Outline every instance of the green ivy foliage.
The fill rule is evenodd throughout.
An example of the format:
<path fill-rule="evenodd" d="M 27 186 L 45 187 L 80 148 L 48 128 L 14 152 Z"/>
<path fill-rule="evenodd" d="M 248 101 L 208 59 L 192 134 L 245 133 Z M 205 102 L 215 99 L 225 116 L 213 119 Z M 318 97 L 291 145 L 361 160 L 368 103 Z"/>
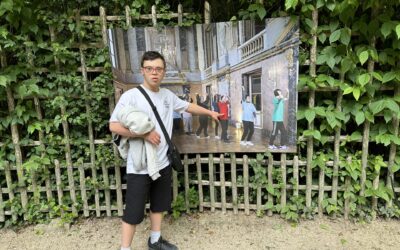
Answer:
<path fill-rule="evenodd" d="M 348 138 L 340 143 L 339 186 L 344 185 L 346 178 L 350 177 L 350 186 L 345 192 L 338 192 L 337 200 L 332 199 L 326 191 L 322 206 L 327 214 L 343 214 L 345 200 L 350 199 L 351 216 L 369 219 L 375 213 L 389 217 L 399 216 L 398 207 L 385 207 L 385 202 L 394 198 L 393 191 L 386 186 L 387 161 L 391 145 L 400 145 L 400 139 L 392 123 L 400 116 L 400 97 L 394 93 L 400 82 L 400 17 L 398 0 L 306 0 L 266 1 L 209 1 L 211 6 L 211 22 L 244 19 L 260 20 L 264 18 L 290 15 L 299 16 L 301 29 L 300 64 L 299 86 L 298 138 L 314 137 L 314 153 L 312 166 L 314 170 L 324 169 L 326 183 L 331 183 L 333 176 L 332 168 L 325 163 L 333 160 L 333 144 L 330 139 L 338 128 Z M 0 80 L 0 186 L 7 186 L 4 171 L 6 160 L 12 165 L 16 164 L 15 148 L 11 136 L 11 126 L 17 125 L 22 149 L 24 180 L 30 188 L 33 180 L 42 187 L 49 178 L 54 184 L 54 159 L 62 160 L 61 165 L 65 166 L 65 140 L 63 132 L 63 121 L 69 124 L 72 163 L 81 164 L 90 162 L 91 157 L 87 124 L 91 120 L 95 139 L 111 140 L 108 130 L 109 99 L 113 94 L 107 48 L 103 50 L 100 20 L 92 21 L 77 21 L 76 16 L 99 16 L 99 6 L 105 7 L 107 15 L 125 15 L 125 6 L 129 6 L 133 25 L 152 25 L 151 20 L 138 19 L 141 14 L 151 13 L 151 5 L 155 5 L 162 16 L 158 21 L 158 25 L 175 25 L 178 20 L 170 18 L 181 2 L 184 12 L 192 13 L 184 17 L 182 26 L 200 23 L 203 12 L 201 1 L 147 1 L 141 0 L 85 1 L 53 0 L 45 1 L 3 0 L 0 4 L 0 53 L 1 57 Z M 29 199 L 27 209 L 23 211 L 19 194 L 12 200 L 7 201 L 3 206 L 19 215 L 16 221 L 11 217 L 6 224 L 19 224 L 22 214 L 28 214 L 28 221 L 34 223 L 61 215 L 67 222 L 77 216 L 67 209 L 72 206 L 73 201 L 65 194 L 62 207 L 56 201 L 48 202 L 43 192 Z M 317 195 L 313 193 L 312 207 L 305 207 L 305 194 L 300 192 L 298 196 L 290 197 L 285 208 L 268 201 L 263 207 L 279 212 L 287 219 L 297 220 L 302 216 L 310 219 L 315 213 Z M 262 187 L 264 196 L 270 194 L 276 199 L 280 198 L 280 189 L 268 182 L 265 176 L 265 166 L 260 163 L 268 155 L 262 154 L 254 157 L 251 181 L 253 189 Z M 365 121 L 370 123 L 367 177 L 364 196 L 360 196 L 361 160 L 361 142 Z M 95 146 L 96 170 L 101 170 L 101 163 L 113 165 L 114 157 L 110 144 Z M 81 64 L 79 43 L 94 45 L 83 48 L 87 68 L 103 67 L 105 71 L 89 72 L 86 80 L 78 70 Z M 316 76 L 310 76 L 310 49 L 314 44 L 313 35 L 317 37 Z M 95 180 L 87 176 L 84 183 L 89 187 L 101 187 L 104 183 L 101 175 Z M 315 90 L 326 89 L 315 97 L 315 107 L 309 107 L 307 90 Z M 175 216 L 186 210 L 180 195 L 174 206 Z M 15 95 L 15 109 L 10 113 L 8 109 L 7 92 Z M 304 141 L 299 141 L 298 157 L 303 161 L 307 149 Z M 397 178 L 400 167 L 400 156 L 397 152 L 392 170 Z M 66 188 L 69 184 L 66 169 L 62 169 L 61 185 Z M 274 184 L 282 185 L 281 173 L 277 170 L 273 172 Z M 371 210 L 371 197 L 379 198 L 378 211 Z M 125 21 L 114 21 L 109 23 L 110 27 L 126 27 Z M 36 112 L 35 97 L 40 100 L 41 120 Z M 116 173 L 109 173 L 110 186 L 116 184 Z M 342 94 L 341 109 L 337 109 L 337 90 Z M 42 132 L 44 146 L 32 146 L 34 141 L 38 141 Z M 73 178 L 77 187 L 80 183 L 79 172 L 75 171 Z M 318 11 L 318 25 L 314 25 L 312 13 Z M 299 168 L 301 181 L 305 180 L 305 169 Z M 88 193 L 88 199 L 93 200 L 96 194 L 92 191 Z M 318 181 L 318 171 L 314 171 L 313 181 Z M 310 122 L 314 122 L 314 129 L 307 129 Z M 195 197 L 195 190 L 191 190 L 191 198 Z M 78 202 L 75 206 L 79 209 L 83 206 Z M 378 186 L 374 181 L 379 176 Z"/>

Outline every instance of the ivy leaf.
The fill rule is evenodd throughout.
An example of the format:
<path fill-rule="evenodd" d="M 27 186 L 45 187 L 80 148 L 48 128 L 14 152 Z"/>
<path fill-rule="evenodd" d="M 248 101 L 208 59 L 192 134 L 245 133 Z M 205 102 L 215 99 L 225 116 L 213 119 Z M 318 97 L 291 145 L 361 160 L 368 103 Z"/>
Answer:
<path fill-rule="evenodd" d="M 336 42 L 338 39 L 339 41 L 339 39 L 341 35 L 341 29 L 335 31 L 330 35 L 329 40 L 329 42 L 332 43 Z"/>
<path fill-rule="evenodd" d="M 382 111 L 385 107 L 385 101 L 383 100 L 379 100 L 374 102 L 373 102 L 369 104 L 369 108 L 371 111 L 373 115 L 374 115 Z"/>
<path fill-rule="evenodd" d="M 353 87 L 346 87 L 348 88 L 344 89 L 343 95 L 345 95 L 353 92 Z"/>
<path fill-rule="evenodd" d="M 363 74 L 358 76 L 358 80 L 361 86 L 364 86 L 370 81 L 371 77 L 369 73 L 365 73 Z"/>
<path fill-rule="evenodd" d="M 389 109 L 395 114 L 399 113 L 399 106 L 394 100 L 390 99 L 386 99 L 385 102 L 385 106 Z"/>
<path fill-rule="evenodd" d="M 398 24 L 395 29 L 398 39 L 400 39 L 400 24 Z"/>
<path fill-rule="evenodd" d="M 360 88 L 356 87 L 354 88 L 353 89 L 353 95 L 356 100 L 358 100 L 360 96 L 361 91 Z"/>
<path fill-rule="evenodd" d="M 321 43 L 323 44 L 326 40 L 327 37 L 325 33 L 321 33 L 318 37 Z"/>
<path fill-rule="evenodd" d="M 396 73 L 393 71 L 392 71 L 385 73 L 383 76 L 382 83 L 384 83 L 388 82 L 392 80 L 396 77 Z"/>
<path fill-rule="evenodd" d="M 381 30 L 381 32 L 385 39 L 391 32 L 393 27 L 393 23 L 391 21 L 387 21 L 389 22 L 386 22 L 382 25 Z"/>
<path fill-rule="evenodd" d="M 367 61 L 369 56 L 368 51 L 364 51 L 359 54 L 359 59 L 362 66 L 366 61 Z"/>
<path fill-rule="evenodd" d="M 358 125 L 362 124 L 365 120 L 365 116 L 363 112 L 361 111 L 360 111 L 356 113 L 356 117 L 355 118 L 357 125 Z"/>
<path fill-rule="evenodd" d="M 330 22 L 329 27 L 331 32 L 332 32 L 337 29 L 338 25 L 339 27 L 339 23 L 336 19 L 335 21 Z"/>
<path fill-rule="evenodd" d="M 297 6 L 298 2 L 298 0 L 286 0 L 285 3 L 285 9 L 288 10 L 291 8 L 293 8 L 293 9 Z"/>
<path fill-rule="evenodd" d="M 383 80 L 383 79 L 380 73 L 376 72 L 372 72 L 372 76 L 376 79 L 382 82 Z"/>
<path fill-rule="evenodd" d="M 342 30 L 341 28 L 340 42 L 341 40 L 342 44 L 346 45 L 347 46 L 349 44 L 351 35 L 351 30 L 348 28 L 343 28 Z"/>
<path fill-rule="evenodd" d="M 0 74 L 0 86 L 6 87 L 7 86 L 8 78 L 4 76 L 1 76 Z"/>
<path fill-rule="evenodd" d="M 358 141 L 362 139 L 362 136 L 360 132 L 358 131 L 356 131 L 352 133 L 350 137 L 350 140 L 353 141 Z"/>
<path fill-rule="evenodd" d="M 345 73 L 350 70 L 352 65 L 353 65 L 353 61 L 350 58 L 346 57 L 340 62 L 340 64 L 342 73 Z"/>
<path fill-rule="evenodd" d="M 0 16 L 1 16 L 7 11 L 12 11 L 13 9 L 13 0 L 3 0 L 0 5 Z"/>
<path fill-rule="evenodd" d="M 262 20 L 263 20 L 266 15 L 266 11 L 264 7 L 262 6 L 261 6 L 257 9 L 257 13 L 261 21 Z"/>
<path fill-rule="evenodd" d="M 308 122 L 311 123 L 315 118 L 315 116 L 316 114 L 314 110 L 308 110 L 306 111 L 305 112 L 305 116 Z"/>

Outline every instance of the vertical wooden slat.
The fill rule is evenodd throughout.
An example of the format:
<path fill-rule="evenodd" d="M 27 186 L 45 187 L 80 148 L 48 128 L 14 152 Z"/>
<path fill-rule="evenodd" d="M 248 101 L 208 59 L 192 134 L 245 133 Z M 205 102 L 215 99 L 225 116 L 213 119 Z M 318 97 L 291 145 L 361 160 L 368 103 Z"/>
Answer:
<path fill-rule="evenodd" d="M 322 167 L 321 166 L 319 173 L 319 184 L 318 201 L 318 214 L 321 219 L 323 215 L 323 211 L 322 202 L 324 198 L 324 193 L 325 175 L 325 169 Z"/>
<path fill-rule="evenodd" d="M 331 196 L 334 201 L 337 201 L 338 183 L 338 174 L 339 168 L 338 168 L 340 160 L 339 156 L 340 152 L 340 144 L 341 126 L 337 126 L 335 129 L 334 144 L 333 168 L 332 181 L 332 192 Z M 341 112 L 342 110 L 341 105 L 343 97 L 343 91 L 339 90 L 337 94 L 336 107 L 336 111 Z M 344 82 L 344 73 L 340 74 L 340 82 Z"/>
<path fill-rule="evenodd" d="M 231 174 L 232 192 L 232 196 L 233 208 L 234 214 L 238 214 L 238 202 L 237 183 L 237 176 L 236 161 L 236 157 L 235 153 L 231 153 L 230 157 L 231 167 Z"/>
<path fill-rule="evenodd" d="M 8 192 L 9 200 L 12 201 L 15 199 L 15 198 L 12 181 L 11 174 L 10 166 L 8 161 L 6 161 L 4 166 L 6 181 Z M 11 212 L 12 218 L 15 222 L 17 220 L 17 216 L 13 211 L 11 208 Z"/>
<path fill-rule="evenodd" d="M 378 189 L 379 185 L 379 179 L 380 171 L 376 171 L 375 169 L 375 174 L 376 174 L 375 178 L 373 180 L 373 189 L 376 190 Z M 377 211 L 378 207 L 377 208 L 378 200 L 377 196 L 373 196 L 372 199 L 372 209 L 376 211 Z M 377 218 L 376 217 L 376 213 L 373 213 L 374 218 L 373 219 Z"/>
<path fill-rule="evenodd" d="M 226 194 L 225 177 L 225 167 L 224 160 L 225 162 L 224 154 L 221 154 L 220 157 L 220 174 L 221 192 L 221 197 L 222 213 L 226 213 Z"/>
<path fill-rule="evenodd" d="M 5 220 L 5 216 L 4 207 L 2 206 L 0 206 L 0 222 L 4 222 Z M 0 184 L 0 204 L 4 204 L 3 196 L 2 187 Z"/>
<path fill-rule="evenodd" d="M 205 1 L 204 4 L 204 14 L 205 24 L 210 24 L 211 16 L 210 5 L 208 1 Z"/>
<path fill-rule="evenodd" d="M 200 158 L 200 154 L 196 154 L 196 163 L 197 173 L 198 185 L 199 203 L 199 211 L 202 212 L 203 212 L 204 206 L 203 192 L 202 177 L 201 163 Z"/>
<path fill-rule="evenodd" d="M 312 189 L 311 191 L 312 181 L 312 171 L 313 149 L 313 143 L 314 141 L 312 136 L 307 137 L 307 154 L 306 177 L 306 205 L 309 209 L 311 206 L 311 197 Z M 313 27 L 311 32 L 312 34 L 312 44 L 310 52 L 310 75 L 312 78 L 316 77 L 316 70 L 317 48 L 317 39 L 318 17 L 318 9 L 316 8 L 312 11 L 312 15 Z M 308 104 L 309 108 L 313 108 L 315 103 L 315 90 L 310 90 Z M 308 125 L 308 130 L 314 130 L 314 123 L 312 120 Z"/>
<path fill-rule="evenodd" d="M 72 211 L 73 213 L 77 213 L 76 204 L 77 204 L 75 187 L 73 170 L 72 163 L 70 164 L 72 165 L 67 164 L 67 172 L 69 188 L 70 195 L 72 203 Z"/>
<path fill-rule="evenodd" d="M 11 123 L 11 130 L 12 142 L 14 146 L 15 158 L 17 171 L 18 185 L 20 187 L 21 199 L 22 208 L 25 210 L 28 202 L 26 186 L 25 187 L 24 175 L 22 165 L 22 153 L 21 148 L 19 142 L 19 136 L 18 127 L 16 123 Z M 15 108 L 15 102 L 13 96 L 12 90 L 10 86 L 6 86 L 6 90 L 8 109 L 10 116 L 14 112 Z M 1 67 L 3 68 L 7 66 L 6 57 L 2 54 L 0 55 L 1 59 Z M 24 212 L 24 220 L 26 220 L 26 215 Z"/>
<path fill-rule="evenodd" d="M 344 209 L 344 218 L 347 220 L 349 218 L 350 208 L 350 199 L 348 196 L 345 200 Z M 346 176 L 345 179 L 345 191 L 349 192 L 350 187 L 351 183 L 351 178 L 350 176 Z"/>
<path fill-rule="evenodd" d="M 286 167 L 286 154 L 282 153 L 281 156 L 281 162 L 280 160 L 281 166 L 280 165 L 281 169 L 282 181 L 281 194 L 281 206 L 284 207 L 286 206 L 286 198 L 287 200 L 286 193 L 287 180 Z"/>
<path fill-rule="evenodd" d="M 394 142 L 391 142 L 390 147 L 388 163 L 388 171 L 386 181 L 386 185 L 389 189 L 393 188 L 392 184 L 393 185 L 392 181 L 394 181 L 394 175 L 392 170 L 396 156 L 397 146 Z M 393 131 L 393 135 L 397 137 L 398 137 L 399 131 L 399 122 L 398 115 L 394 113 L 392 119 Z M 394 97 L 399 96 L 400 94 L 400 85 L 396 85 L 394 93 Z M 386 204 L 387 207 L 391 207 L 393 201 L 389 200 Z"/>
<path fill-rule="evenodd" d="M 108 173 L 108 170 L 106 166 L 105 162 L 102 162 L 101 167 L 102 167 L 102 171 L 104 186 L 105 186 L 104 191 L 105 195 L 106 207 L 106 215 L 110 217 L 112 215 L 111 210 L 111 204 L 110 189 L 110 185 Z"/>
<path fill-rule="evenodd" d="M 262 200 L 262 190 L 261 186 L 259 186 L 257 187 L 256 198 L 256 206 L 257 214 L 260 214 L 261 210 Z"/>
<path fill-rule="evenodd" d="M 361 172 L 360 183 L 361 187 L 360 192 L 360 196 L 364 196 L 365 188 L 366 174 L 366 170 L 368 162 L 369 146 L 370 121 L 366 118 L 364 122 L 364 127 L 362 139 L 362 146 L 361 167 Z M 373 73 L 374 69 L 374 61 L 371 57 L 368 61 L 368 73 Z M 374 34 L 371 38 L 370 42 L 370 46 L 371 48 L 375 48 L 376 40 L 376 38 Z M 376 15 L 377 15 L 377 8 L 372 8 L 371 11 L 371 20 L 374 20 Z M 373 78 L 372 76 L 368 84 L 372 84 Z"/>
<path fill-rule="evenodd" d="M 38 117 L 39 122 L 43 121 L 43 117 L 40 105 L 39 97 L 38 99 L 35 95 L 34 100 L 35 109 Z M 50 180 L 51 179 L 47 178 L 45 180 L 46 193 L 47 201 L 49 202 L 53 197 L 51 189 Z M 44 135 L 43 130 L 39 130 L 38 133 L 40 146 L 43 151 L 42 156 L 46 155 L 44 154 L 46 148 L 43 142 L 44 138 Z M 46 174 L 50 175 L 49 170 L 47 167 L 45 170 Z"/>
<path fill-rule="evenodd" d="M 293 160 L 293 173 L 294 183 L 293 194 L 296 198 L 298 196 L 299 190 L 299 163 L 298 156 L 296 155 Z"/>
<path fill-rule="evenodd" d="M 60 106 L 60 111 L 62 123 L 64 138 L 64 140 L 65 146 L 64 146 L 66 162 L 67 166 L 68 180 L 69 184 L 70 195 L 72 203 L 72 212 L 76 214 L 77 212 L 76 206 L 77 202 L 76 198 L 74 182 L 73 175 L 73 171 L 71 153 L 71 149 L 69 131 L 69 126 L 67 120 L 67 115 L 66 108 L 65 104 L 62 103 Z M 56 38 L 54 27 L 50 26 L 49 30 L 50 32 L 50 36 L 51 42 L 54 42 Z M 57 69 L 59 70 L 60 66 L 59 59 L 56 57 L 54 58 Z"/>
<path fill-rule="evenodd" d="M 244 192 L 245 214 L 248 215 L 249 215 L 250 211 L 249 210 L 249 170 L 248 161 L 248 157 L 249 156 L 245 155 L 243 157 L 243 180 Z"/>
<path fill-rule="evenodd" d="M 78 169 L 79 169 L 80 177 L 80 184 L 81 196 L 83 204 L 83 208 L 84 216 L 87 217 L 89 216 L 89 210 L 87 196 L 86 191 L 85 178 L 85 174 L 84 169 L 82 164 L 79 164 Z"/>
<path fill-rule="evenodd" d="M 209 178 L 209 184 L 210 196 L 211 208 L 211 212 L 215 212 L 215 194 L 214 177 L 214 167 L 213 154 L 209 154 L 208 156 Z"/>
<path fill-rule="evenodd" d="M 190 211 L 189 194 L 189 178 L 188 161 L 188 156 L 186 153 L 184 156 L 184 180 L 185 196 L 185 200 L 186 212 L 189 213 Z"/>
<path fill-rule="evenodd" d="M 63 205 L 63 192 L 61 182 L 61 174 L 60 165 L 58 160 L 55 160 L 54 163 L 55 163 L 55 167 L 56 183 L 57 194 L 58 198 L 58 202 L 60 206 Z"/>
<path fill-rule="evenodd" d="M 120 165 L 119 167 L 120 161 L 119 155 L 117 147 L 114 143 L 113 146 L 113 150 L 115 166 L 114 164 L 115 173 L 116 187 L 117 200 L 118 216 L 122 216 L 123 214 L 123 204 L 121 176 Z M 106 47 L 108 42 L 107 35 L 107 25 L 105 8 L 101 6 L 99 9 L 100 15 L 102 34 L 103 46 Z M 110 95 L 109 100 L 109 108 L 110 116 L 114 109 L 115 105 L 114 95 Z"/>
<path fill-rule="evenodd" d="M 181 26 L 183 21 L 183 9 L 182 4 L 178 4 L 178 25 Z"/>
<path fill-rule="evenodd" d="M 348 195 L 345 199 L 344 206 L 344 217 L 347 221 L 350 211 L 350 198 Z M 350 192 L 351 178 L 350 176 L 346 176 L 345 179 L 345 183 L 344 190 L 345 193 L 349 193 Z M 347 164 L 351 164 L 352 159 L 351 156 L 348 156 L 346 159 Z"/>
<path fill-rule="evenodd" d="M 89 98 L 85 98 L 85 106 L 87 121 L 89 141 L 90 159 L 93 183 L 97 183 L 97 173 L 95 147 L 94 141 L 93 124 L 91 117 L 92 113 L 92 109 L 89 102 L 90 100 Z M 82 42 L 80 37 L 78 42 L 80 43 L 79 50 L 80 54 L 81 70 L 84 83 L 84 91 L 87 96 L 89 96 L 89 92 L 90 82 L 88 81 L 87 72 L 86 61 L 82 47 Z M 94 187 L 95 191 L 95 199 L 96 217 L 100 217 L 101 214 L 100 211 L 99 190 L 97 186 Z M 79 12 L 77 12 L 76 21 L 79 27 L 80 17 Z"/>
<path fill-rule="evenodd" d="M 21 148 L 19 142 L 19 134 L 17 124 L 11 124 L 11 128 L 12 140 L 14 146 L 16 165 L 17 171 L 18 185 L 20 189 L 21 197 L 21 201 L 22 207 L 25 211 L 28 201 L 27 194 L 27 192 L 24 179 L 24 174 L 22 166 L 22 153 Z M 14 112 L 15 108 L 15 104 L 11 88 L 7 86 L 6 90 L 8 106 L 9 113 L 11 114 Z M 26 220 L 26 215 L 24 212 L 24 220 Z"/>
<path fill-rule="evenodd" d="M 173 169 L 172 176 L 172 185 L 173 197 L 173 201 L 175 201 L 178 195 L 178 184 L 179 186 L 178 173 L 174 170 Z"/>
<path fill-rule="evenodd" d="M 130 13 L 130 8 L 129 6 L 125 6 L 125 10 L 126 24 L 127 27 L 132 27 L 132 19 Z"/>
<path fill-rule="evenodd" d="M 33 168 L 31 171 L 31 183 L 32 189 L 34 193 L 34 202 L 38 203 L 40 199 L 40 189 L 38 188 L 37 181 L 36 172 Z M 43 142 L 43 131 L 39 129 L 39 146 L 41 150 L 41 156 L 43 159 L 44 155 L 45 149 Z M 32 51 L 30 47 L 26 48 L 29 67 L 34 67 L 33 56 Z M 38 118 L 39 121 L 42 121 L 42 118 L 40 108 L 38 111 L 38 105 L 39 101 L 36 95 L 32 98 L 34 99 L 34 103 Z M 34 77 L 34 76 L 35 75 L 31 76 Z"/>
<path fill-rule="evenodd" d="M 268 167 L 267 171 L 268 179 L 268 185 L 274 186 L 273 185 L 273 180 L 272 176 L 273 168 L 273 157 L 271 153 L 268 157 Z M 272 205 L 274 203 L 273 199 L 273 195 L 269 193 L 268 194 L 268 202 L 271 202 Z M 267 214 L 268 216 L 272 216 L 272 210 L 270 209 L 268 209 Z"/>
<path fill-rule="evenodd" d="M 156 26 L 157 25 L 157 21 L 156 6 L 154 5 L 152 5 L 151 10 L 152 14 L 151 12 L 152 18 L 152 22 L 153 26 Z"/>

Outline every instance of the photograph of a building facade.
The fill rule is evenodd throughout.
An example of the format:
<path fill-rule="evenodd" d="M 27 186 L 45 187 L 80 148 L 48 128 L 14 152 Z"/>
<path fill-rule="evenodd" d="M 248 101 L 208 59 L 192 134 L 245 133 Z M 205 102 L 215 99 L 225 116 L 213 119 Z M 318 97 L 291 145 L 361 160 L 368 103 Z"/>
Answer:
<path fill-rule="evenodd" d="M 153 50 L 161 53 L 165 58 L 167 65 L 162 85 L 182 98 L 200 104 L 224 114 L 218 124 L 211 120 L 201 121 L 200 117 L 190 117 L 186 114 L 176 114 L 176 123 L 174 128 L 173 139 L 177 144 L 182 153 L 243 152 L 296 152 L 296 123 L 299 37 L 298 20 L 290 17 L 266 19 L 261 23 L 249 21 L 226 22 L 195 25 L 191 27 L 138 27 L 126 29 L 108 29 L 109 49 L 113 73 L 116 99 L 125 91 L 142 83 L 143 79 L 140 64 L 141 57 L 145 51 Z"/>

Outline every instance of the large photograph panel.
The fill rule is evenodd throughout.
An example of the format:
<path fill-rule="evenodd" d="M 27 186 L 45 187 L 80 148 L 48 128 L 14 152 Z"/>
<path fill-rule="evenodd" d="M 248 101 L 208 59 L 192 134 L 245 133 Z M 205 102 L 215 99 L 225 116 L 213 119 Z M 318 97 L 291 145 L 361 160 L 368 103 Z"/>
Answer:
<path fill-rule="evenodd" d="M 109 48 L 117 100 L 123 92 L 142 83 L 143 79 L 140 70 L 140 60 L 144 52 L 150 50 L 158 51 L 165 57 L 167 64 L 166 74 L 161 86 L 168 88 L 182 98 L 225 114 L 218 124 L 207 117 L 193 116 L 187 112 L 174 114 L 174 129 L 173 138 L 182 153 L 245 152 L 296 152 L 296 125 L 298 66 L 298 49 L 299 41 L 298 21 L 290 18 L 267 19 L 261 24 L 250 21 L 227 22 L 197 25 L 190 27 L 165 27 L 161 28 L 145 27 L 137 27 L 126 30 L 118 29 L 108 30 Z"/>

